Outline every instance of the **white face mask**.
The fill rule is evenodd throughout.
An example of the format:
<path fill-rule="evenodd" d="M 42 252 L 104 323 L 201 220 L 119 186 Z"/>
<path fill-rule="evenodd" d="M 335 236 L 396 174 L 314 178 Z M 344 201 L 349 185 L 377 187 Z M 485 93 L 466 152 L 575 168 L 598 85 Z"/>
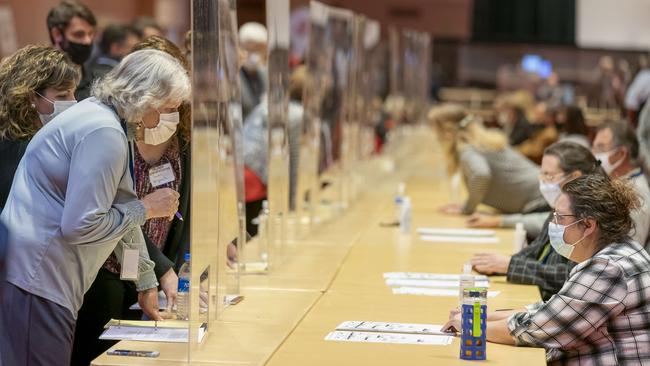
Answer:
<path fill-rule="evenodd" d="M 174 135 L 180 120 L 179 112 L 175 112 L 171 113 L 160 113 L 159 124 L 153 128 L 145 128 L 144 133 L 144 143 L 150 145 L 159 145 L 167 141 Z"/>
<path fill-rule="evenodd" d="M 539 180 L 539 189 L 542 195 L 549 205 L 549 206 L 553 208 L 557 200 L 561 193 L 561 188 L 559 183 L 546 183 Z"/>
<path fill-rule="evenodd" d="M 549 239 L 552 247 L 557 253 L 569 260 L 574 250 L 575 246 L 578 244 L 586 237 L 584 236 L 576 242 L 572 244 L 569 244 L 564 241 L 564 237 L 565 229 L 570 226 L 571 226 L 583 220 L 578 220 L 566 226 L 549 222 L 548 231 Z"/>
<path fill-rule="evenodd" d="M 54 108 L 52 114 L 44 114 L 38 113 L 40 119 L 43 125 L 44 125 L 51 121 L 55 117 L 61 113 L 77 103 L 77 100 L 63 101 L 53 101 L 47 98 L 39 93 L 35 93 L 45 100 L 52 104 Z"/>
<path fill-rule="evenodd" d="M 609 176 L 616 168 L 617 168 L 623 163 L 623 158 L 613 164 L 611 164 L 609 159 L 611 155 L 613 155 L 619 148 L 615 148 L 607 152 L 599 153 L 594 154 L 595 158 L 601 162 L 602 167 Z"/>
<path fill-rule="evenodd" d="M 243 65 L 246 69 L 251 70 L 255 70 L 261 65 L 262 61 L 262 59 L 258 52 L 252 52 L 250 53 L 249 53 Z"/>

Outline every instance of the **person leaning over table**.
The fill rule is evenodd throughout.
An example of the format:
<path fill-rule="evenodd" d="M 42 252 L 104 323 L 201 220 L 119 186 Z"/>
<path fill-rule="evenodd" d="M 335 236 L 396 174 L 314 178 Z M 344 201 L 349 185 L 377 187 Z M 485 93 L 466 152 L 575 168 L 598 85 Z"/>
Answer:
<path fill-rule="evenodd" d="M 172 57 L 160 51 L 142 50 L 129 55 L 92 88 L 94 96 L 75 105 L 56 117 L 35 135 L 18 167 L 7 203 L 0 217 L 10 231 L 6 278 L 0 313 L 0 351 L 5 365 L 69 365 L 76 318 L 84 296 L 107 257 L 115 250 L 118 260 L 128 247 L 134 249 L 139 258 L 129 257 L 138 263 L 129 276 L 137 275 L 138 302 L 148 317 L 159 320 L 157 282 L 140 227 L 147 219 L 161 217 L 173 218 L 178 208 L 178 193 L 168 188 L 159 189 L 139 200 L 134 191 L 132 139 L 143 128 L 152 128 L 157 125 L 160 113 L 176 108 L 190 97 L 190 83 L 185 69 Z"/>
<path fill-rule="evenodd" d="M 449 172 L 461 171 L 468 191 L 468 199 L 464 205 L 450 204 L 443 206 L 440 210 L 445 213 L 470 215 L 475 212 L 477 206 L 482 203 L 493 207 L 506 214 L 535 212 L 548 210 L 548 206 L 538 189 L 538 180 L 539 168 L 525 157 L 511 148 L 503 134 L 483 127 L 481 120 L 472 115 L 468 115 L 464 107 L 449 104 L 432 108 L 428 117 L 437 129 L 438 137 L 446 152 Z"/>
<path fill-rule="evenodd" d="M 76 103 L 74 96 L 75 88 L 81 77 L 80 70 L 63 51 L 48 46 L 31 45 L 20 49 L 0 63 L 0 154 L 2 161 L 0 172 L 0 211 L 4 207 L 19 163 L 23 156 L 29 142 L 39 129 L 60 113 Z"/>
<path fill-rule="evenodd" d="M 552 365 L 641 365 L 650 360 L 650 286 L 650 255 L 638 244 L 629 237 L 633 224 L 629 213 L 640 204 L 636 191 L 625 181 L 611 179 L 601 175 L 585 175 L 565 184 L 555 206 L 553 222 L 548 226 L 551 243 L 558 253 L 577 263 L 562 289 L 548 300 L 530 305 L 523 309 L 489 313 L 487 317 L 487 339 L 492 342 L 512 345 L 542 347 L 546 349 L 547 363 Z M 460 315 L 455 309 L 443 330 L 460 329 Z"/>
<path fill-rule="evenodd" d="M 142 198 L 159 188 L 166 187 L 179 193 L 179 212 L 184 220 L 174 217 L 171 221 L 167 218 L 151 218 L 142 227 L 149 255 L 155 265 L 154 269 L 161 288 L 168 299 L 167 309 L 170 313 L 177 294 L 178 277 L 175 271 L 182 265 L 183 254 L 189 250 L 190 192 L 190 137 L 191 113 L 189 103 L 183 103 L 176 109 L 160 109 L 159 124 L 152 128 L 144 127 L 141 136 L 136 136 L 134 160 L 135 190 L 138 197 Z M 79 311 L 75 333 L 72 360 L 72 365 L 86 365 L 117 342 L 98 339 L 109 319 L 141 319 L 141 313 L 128 308 L 137 301 L 137 292 L 134 283 L 120 280 L 121 267 L 115 254 L 111 254 L 99 271 L 92 285 L 85 295 L 83 304 Z M 169 40 L 156 36 L 150 36 L 135 46 L 134 50 L 153 49 L 165 52 L 175 58 L 189 74 L 189 66 L 181 51 Z M 160 176 L 164 178 L 153 186 L 151 173 L 154 169 L 158 170 Z"/>
<path fill-rule="evenodd" d="M 541 232 L 530 244 L 517 253 L 511 256 L 495 253 L 477 253 L 471 260 L 474 270 L 481 274 L 496 275 L 506 275 L 509 283 L 537 285 L 544 300 L 548 299 L 562 288 L 571 270 L 575 264 L 562 256 L 550 247 L 548 232 L 548 227 L 553 215 L 545 212 L 546 217 Z M 588 174 L 606 175 L 595 158 L 588 149 L 574 142 L 558 142 L 548 147 L 544 152 L 539 179 L 539 189 L 552 208 L 560 194 L 562 186 L 573 179 Z"/>

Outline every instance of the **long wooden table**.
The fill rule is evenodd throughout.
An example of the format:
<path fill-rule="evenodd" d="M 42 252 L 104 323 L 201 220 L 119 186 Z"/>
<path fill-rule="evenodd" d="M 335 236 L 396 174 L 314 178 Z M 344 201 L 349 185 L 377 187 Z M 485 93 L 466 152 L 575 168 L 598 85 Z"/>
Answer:
<path fill-rule="evenodd" d="M 451 309 L 457 306 L 457 298 L 402 295 L 394 295 L 382 278 L 384 272 L 400 271 L 458 273 L 473 253 L 480 251 L 512 252 L 512 234 L 511 230 L 497 230 L 501 242 L 497 244 L 443 244 L 422 242 L 416 234 L 401 235 L 398 228 L 380 227 L 379 222 L 393 220 L 394 210 L 392 199 L 398 181 L 407 181 L 407 192 L 413 202 L 413 231 L 420 226 L 463 227 L 463 217 L 445 216 L 436 212 L 436 207 L 446 202 L 449 190 L 440 166 L 441 155 L 424 151 L 413 159 L 402 161 L 394 172 L 368 182 L 368 188 L 345 212 L 318 226 L 303 240 L 295 241 L 285 246 L 286 254 L 282 266 L 265 275 L 246 275 L 241 280 L 243 302 L 226 310 L 221 320 L 213 324 L 197 355 L 192 358 L 191 365 L 363 365 L 367 364 L 384 365 L 407 364 L 416 365 L 454 365 L 468 362 L 459 360 L 458 339 L 448 346 L 373 344 L 324 341 L 324 337 L 344 320 L 361 320 L 444 324 Z M 139 342 L 121 342 L 113 348 L 160 351 L 160 358 L 149 359 L 101 355 L 92 365 L 188 365 L 187 345 Z M 540 300 L 537 287 L 508 284 L 503 277 L 493 277 L 490 290 L 500 291 L 499 296 L 488 299 L 488 309 L 519 307 Z M 488 344 L 487 363 L 502 365 L 545 365 L 544 350 Z"/>

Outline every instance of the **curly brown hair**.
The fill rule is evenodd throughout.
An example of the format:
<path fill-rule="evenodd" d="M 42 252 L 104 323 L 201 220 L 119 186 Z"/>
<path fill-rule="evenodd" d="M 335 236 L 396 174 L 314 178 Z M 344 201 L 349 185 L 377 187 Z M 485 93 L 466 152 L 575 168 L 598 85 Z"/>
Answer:
<path fill-rule="evenodd" d="M 38 45 L 29 45 L 19 50 L 0 63 L 0 139 L 16 140 L 29 139 L 39 130 L 38 114 L 30 99 L 36 91 L 42 94 L 47 87 L 59 90 L 75 89 L 81 77 L 81 73 L 78 66 L 72 62 L 65 53 L 50 46 Z"/>
<path fill-rule="evenodd" d="M 589 174 L 577 178 L 567 183 L 562 187 L 562 191 L 568 195 L 573 213 L 579 219 L 593 218 L 596 222 L 598 229 L 598 245 L 603 247 L 612 243 L 629 242 L 631 230 L 635 227 L 630 215 L 631 211 L 640 207 L 641 201 L 635 189 L 626 181 L 619 179 L 611 179 L 606 176 L 598 174 Z"/>
<path fill-rule="evenodd" d="M 137 44 L 132 51 L 133 52 L 146 49 L 155 49 L 166 53 L 177 59 L 186 70 L 190 73 L 190 69 L 188 61 L 181 50 L 173 43 L 165 38 L 157 36 L 150 36 Z M 179 108 L 180 121 L 178 129 L 184 149 L 189 144 L 191 137 L 191 105 L 188 103 L 183 103 Z"/>

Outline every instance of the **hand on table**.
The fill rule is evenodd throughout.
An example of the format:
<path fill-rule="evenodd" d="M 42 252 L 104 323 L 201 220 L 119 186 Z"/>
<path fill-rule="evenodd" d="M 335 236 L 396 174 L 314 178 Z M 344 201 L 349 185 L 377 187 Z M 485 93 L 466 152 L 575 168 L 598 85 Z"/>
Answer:
<path fill-rule="evenodd" d="M 138 302 L 144 314 L 151 320 L 159 321 L 163 320 L 163 316 L 161 314 L 159 310 L 158 295 L 158 291 L 156 287 L 139 292 L 138 295 Z"/>
<path fill-rule="evenodd" d="M 178 283 L 179 279 L 173 268 L 171 268 L 159 279 L 161 289 L 165 295 L 167 299 L 167 306 L 165 311 L 168 313 L 172 313 L 173 305 L 176 303 L 178 287 Z"/>
<path fill-rule="evenodd" d="M 456 308 L 451 310 L 450 313 L 448 322 L 440 329 L 444 332 L 455 333 L 459 333 L 461 329 L 461 314 L 460 309 Z"/>
<path fill-rule="evenodd" d="M 502 220 L 500 215 L 490 215 L 478 213 L 473 213 L 466 221 L 466 225 L 470 227 L 481 228 L 487 228 L 500 227 L 502 224 Z"/>
<path fill-rule="evenodd" d="M 495 253 L 478 253 L 470 260 L 474 270 L 482 274 L 488 275 L 495 274 L 506 274 L 508 270 L 509 265 L 511 258 L 511 256 L 504 255 Z"/>
<path fill-rule="evenodd" d="M 458 203 L 449 203 L 438 208 L 438 211 L 442 213 L 449 214 L 453 214 L 457 215 L 461 214 L 463 209 L 463 205 Z"/>

